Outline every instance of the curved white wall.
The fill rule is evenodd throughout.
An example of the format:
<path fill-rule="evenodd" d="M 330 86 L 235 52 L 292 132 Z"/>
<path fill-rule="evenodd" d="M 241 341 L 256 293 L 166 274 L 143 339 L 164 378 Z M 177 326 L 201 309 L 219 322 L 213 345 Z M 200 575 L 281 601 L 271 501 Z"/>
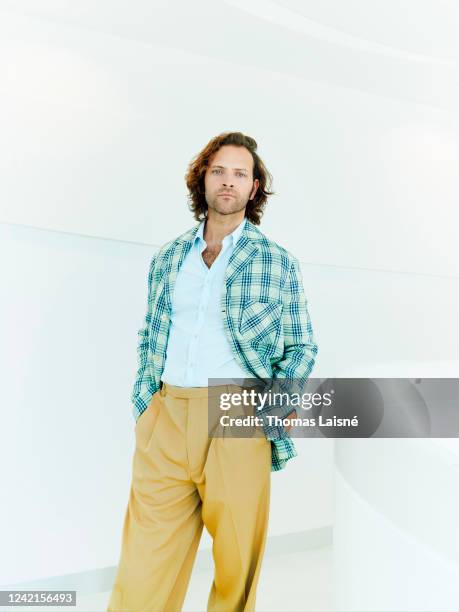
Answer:
<path fill-rule="evenodd" d="M 336 610 L 351 610 L 356 612 L 414 610 L 450 611 L 456 612 L 459 599 L 459 531 L 457 527 L 459 512 L 459 445 L 456 438 L 454 446 L 437 445 L 435 440 L 413 439 L 385 439 L 351 440 L 339 439 L 336 443 L 334 550 L 334 597 Z"/>

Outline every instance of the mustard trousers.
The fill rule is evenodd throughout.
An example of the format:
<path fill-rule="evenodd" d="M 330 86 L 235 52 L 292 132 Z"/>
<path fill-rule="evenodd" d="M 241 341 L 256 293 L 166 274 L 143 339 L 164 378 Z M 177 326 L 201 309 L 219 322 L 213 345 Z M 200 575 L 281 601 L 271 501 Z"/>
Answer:
<path fill-rule="evenodd" d="M 269 514 L 271 465 L 271 445 L 264 435 L 252 438 L 236 437 L 234 433 L 217 437 L 210 436 L 208 431 L 216 431 L 209 421 L 221 415 L 222 411 L 208 409 L 222 391 L 233 392 L 243 388 L 232 384 L 215 387 L 180 387 L 163 383 L 135 425 L 136 442 L 132 470 L 132 480 L 121 540 L 121 554 L 107 612 L 181 612 L 204 524 L 213 540 L 214 577 L 207 603 L 207 612 L 249 612 L 255 610 L 256 591 L 265 545 Z"/>

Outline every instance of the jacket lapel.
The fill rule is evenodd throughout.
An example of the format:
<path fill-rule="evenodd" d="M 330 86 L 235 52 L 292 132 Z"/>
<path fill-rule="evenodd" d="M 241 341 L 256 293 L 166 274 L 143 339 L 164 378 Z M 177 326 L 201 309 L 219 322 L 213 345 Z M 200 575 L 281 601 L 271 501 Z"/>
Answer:
<path fill-rule="evenodd" d="M 225 281 L 227 290 L 236 277 L 258 252 L 258 248 L 257 244 L 252 242 L 244 233 L 241 235 L 231 256 L 228 263 L 225 275 Z"/>
<path fill-rule="evenodd" d="M 186 256 L 191 248 L 193 241 L 199 227 L 199 224 L 184 234 L 175 241 L 173 243 L 170 256 L 170 265 L 166 267 L 165 277 L 164 281 L 165 299 L 169 311 L 172 311 L 172 294 L 178 272 Z"/>
<path fill-rule="evenodd" d="M 247 219 L 245 226 L 233 252 L 229 260 L 225 275 L 226 290 L 228 290 L 231 284 L 237 276 L 250 261 L 254 258 L 258 251 L 260 242 L 263 240 L 263 235 L 257 227 Z"/>

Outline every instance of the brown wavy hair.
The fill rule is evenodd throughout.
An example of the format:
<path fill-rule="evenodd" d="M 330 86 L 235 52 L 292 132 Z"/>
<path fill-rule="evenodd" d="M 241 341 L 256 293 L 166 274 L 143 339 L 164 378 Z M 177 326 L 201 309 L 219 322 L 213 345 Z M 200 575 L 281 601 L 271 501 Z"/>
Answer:
<path fill-rule="evenodd" d="M 253 180 L 259 179 L 259 186 L 253 199 L 248 201 L 245 215 L 254 225 L 259 225 L 269 195 L 276 193 L 270 190 L 272 181 L 272 177 L 257 153 L 257 142 L 252 138 L 240 132 L 225 132 L 213 138 L 198 155 L 193 158 L 188 167 L 185 179 L 189 194 L 188 198 L 190 209 L 193 213 L 196 220 L 201 221 L 205 218 L 208 207 L 205 197 L 204 177 L 211 158 L 223 145 L 244 146 L 251 154 L 254 162 L 253 173 Z"/>

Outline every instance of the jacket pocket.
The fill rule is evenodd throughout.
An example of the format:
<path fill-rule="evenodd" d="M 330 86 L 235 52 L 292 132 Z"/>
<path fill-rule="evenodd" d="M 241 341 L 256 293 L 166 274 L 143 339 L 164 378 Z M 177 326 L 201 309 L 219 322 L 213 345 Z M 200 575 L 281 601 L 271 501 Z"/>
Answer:
<path fill-rule="evenodd" d="M 274 340 L 278 335 L 281 324 L 281 320 L 283 305 L 281 300 L 276 300 L 268 299 L 264 301 L 260 300 L 247 300 L 243 302 L 239 326 L 239 332 L 247 339 L 260 341 L 269 340 Z"/>

